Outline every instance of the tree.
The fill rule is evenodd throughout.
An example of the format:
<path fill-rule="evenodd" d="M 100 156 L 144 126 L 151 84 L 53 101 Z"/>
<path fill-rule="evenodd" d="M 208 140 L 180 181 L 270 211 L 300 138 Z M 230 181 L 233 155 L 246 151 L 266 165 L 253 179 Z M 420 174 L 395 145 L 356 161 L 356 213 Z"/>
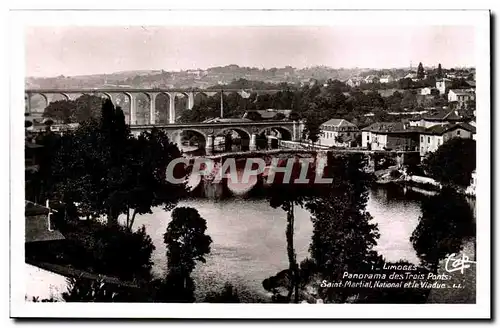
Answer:
<path fill-rule="evenodd" d="M 457 186 L 466 187 L 470 185 L 472 173 L 476 168 L 476 143 L 474 139 L 452 138 L 439 147 L 435 152 L 431 153 L 424 159 L 423 164 L 425 171 L 433 178 L 445 185 L 449 184 Z"/>
<path fill-rule="evenodd" d="M 441 63 L 439 63 L 438 66 L 436 76 L 439 80 L 440 79 L 444 77 L 443 75 L 442 66 L 441 68 Z"/>
<path fill-rule="evenodd" d="M 321 115 L 321 113 L 319 113 L 313 109 L 305 113 L 305 118 L 303 134 L 303 138 L 310 140 L 314 145 L 318 141 L 321 133 L 321 124 L 325 122 L 325 121 Z"/>
<path fill-rule="evenodd" d="M 332 178 L 334 182 L 322 190 L 322 194 L 309 200 L 306 205 L 311 213 L 311 219 L 314 227 L 310 253 L 319 273 L 323 279 L 330 281 L 340 281 L 344 272 L 371 273 L 372 267 L 380 267 L 381 259 L 373 249 L 379 237 L 377 225 L 370 223 L 372 217 L 366 210 L 366 205 L 368 198 L 368 187 L 373 177 L 364 171 L 367 164 L 366 159 L 360 155 L 341 156 L 329 154 L 325 176 Z M 320 291 L 320 295 L 325 301 L 334 302 L 343 302 L 356 291 L 350 288 L 327 288 Z"/>
<path fill-rule="evenodd" d="M 225 283 L 222 291 L 218 292 L 212 292 L 207 294 L 205 298 L 204 302 L 211 303 L 241 303 L 240 297 L 239 297 L 237 289 L 233 287 L 233 285 L 229 283 Z"/>
<path fill-rule="evenodd" d="M 68 203 L 79 203 L 78 209 L 82 215 L 93 217 L 107 215 L 108 224 L 116 225 L 120 214 L 127 214 L 127 227 L 131 229 L 136 214 L 150 213 L 152 207 L 163 205 L 167 208 L 172 209 L 185 188 L 183 184 L 176 185 L 167 183 L 165 178 L 166 168 L 171 160 L 180 156 L 180 152 L 168 139 L 165 133 L 157 130 L 143 133 L 137 139 L 133 138 L 129 128 L 125 123 L 124 114 L 119 107 L 115 108 L 110 100 L 106 100 L 102 106 L 101 120 L 91 119 L 82 123 L 77 130 L 63 136 L 52 167 L 54 182 L 52 190 L 54 197 Z M 130 210 L 134 211 L 130 220 Z"/>
<path fill-rule="evenodd" d="M 76 109 L 76 105 L 74 101 L 66 100 L 55 101 L 50 103 L 44 110 L 43 117 L 51 118 L 58 122 L 63 123 L 71 123 L 74 113 Z"/>
<path fill-rule="evenodd" d="M 169 183 L 166 178 L 168 164 L 174 159 L 182 156 L 176 145 L 169 140 L 165 131 L 154 128 L 149 132 L 144 132 L 135 139 L 131 139 L 131 152 L 132 156 L 130 165 L 133 170 L 129 174 L 128 182 L 129 189 L 122 189 L 122 203 L 127 206 L 126 213 L 127 228 L 131 231 L 137 214 L 141 214 L 152 213 L 152 207 L 163 206 L 164 210 L 169 211 L 173 209 L 177 204 L 178 199 L 186 195 L 187 190 L 185 183 L 175 184 Z M 184 168 L 176 167 L 175 174 L 177 178 L 185 175 Z"/>
<path fill-rule="evenodd" d="M 417 79 L 424 79 L 425 75 L 425 70 L 424 72 L 423 64 L 420 62 L 417 69 Z"/>
<path fill-rule="evenodd" d="M 88 120 L 92 118 L 96 119 L 99 118 L 103 102 L 103 98 L 93 95 L 84 94 L 75 100 L 61 100 L 50 103 L 44 110 L 43 117 L 51 118 L 60 123 L 80 123 Z"/>
<path fill-rule="evenodd" d="M 196 209 L 187 207 L 181 207 L 173 210 L 172 215 L 172 221 L 170 222 L 164 235 L 164 241 L 167 247 L 168 271 L 166 279 L 167 285 L 167 289 L 163 297 L 171 301 L 191 302 L 194 301 L 193 291 L 194 289 L 194 283 L 191 278 L 191 274 L 195 267 L 197 261 L 204 263 L 206 262 L 205 256 L 210 252 L 210 245 L 213 241 L 209 236 L 205 234 L 207 228 L 205 220 L 201 217 Z"/>
<path fill-rule="evenodd" d="M 419 223 L 413 232 L 410 240 L 422 263 L 433 272 L 437 272 L 439 261 L 450 254 L 460 252 L 464 239 L 475 236 L 475 222 L 473 213 L 471 208 L 463 195 L 458 194 L 454 189 L 445 187 L 438 195 L 423 199 L 421 206 L 422 214 L 419 220 Z"/>
<path fill-rule="evenodd" d="M 302 206 L 308 198 L 313 197 L 314 193 L 320 189 L 320 186 L 314 184 L 316 172 L 314 166 L 308 166 L 306 177 L 310 183 L 297 183 L 295 182 L 299 177 L 301 166 L 300 162 L 296 161 L 293 164 L 289 181 L 285 181 L 285 174 L 281 172 L 275 174 L 274 180 L 269 190 L 268 197 L 271 207 L 276 208 L 280 208 L 285 211 L 287 224 L 285 233 L 287 244 L 287 254 L 289 262 L 289 267 L 287 271 L 288 275 L 293 278 L 290 279 L 289 291 L 286 298 L 289 302 L 293 293 L 294 295 L 294 302 L 299 303 L 299 294 L 300 274 L 298 265 L 296 259 L 296 255 L 294 245 L 294 223 L 295 219 L 294 210 L 294 206 Z M 282 161 L 278 163 L 279 167 L 285 166 L 286 162 Z"/>
<path fill-rule="evenodd" d="M 262 117 L 258 112 L 254 111 L 249 111 L 248 113 L 247 111 L 246 118 L 247 118 L 253 121 L 261 121 L 262 119 Z"/>
<path fill-rule="evenodd" d="M 286 117 L 283 113 L 279 112 L 272 118 L 275 120 L 284 120 Z"/>

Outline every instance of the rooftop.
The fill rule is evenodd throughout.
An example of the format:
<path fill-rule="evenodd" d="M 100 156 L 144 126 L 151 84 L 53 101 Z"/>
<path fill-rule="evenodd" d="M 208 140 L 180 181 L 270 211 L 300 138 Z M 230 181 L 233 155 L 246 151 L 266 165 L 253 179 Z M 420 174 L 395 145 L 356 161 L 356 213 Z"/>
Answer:
<path fill-rule="evenodd" d="M 326 122 L 325 121 L 322 125 L 327 126 L 325 125 L 332 126 L 337 126 L 335 127 L 345 126 L 356 127 L 356 125 L 344 119 L 331 119 Z"/>
<path fill-rule="evenodd" d="M 27 201 L 25 201 L 25 243 L 33 242 L 48 241 L 61 240 L 65 239 L 63 235 L 58 231 L 56 230 L 49 230 L 48 214 L 50 209 L 44 206 Z"/>
<path fill-rule="evenodd" d="M 425 129 L 421 127 L 409 126 L 401 122 L 378 122 L 362 129 L 362 131 L 368 131 L 376 133 L 410 133 L 419 132 Z"/>
<path fill-rule="evenodd" d="M 454 130 L 458 128 L 461 128 L 475 134 L 476 132 L 476 128 L 470 124 L 468 123 L 452 123 L 454 124 L 449 124 L 441 126 L 442 125 L 431 126 L 433 127 L 428 128 L 421 132 L 422 134 L 441 135 L 445 133 L 446 132 Z"/>
<path fill-rule="evenodd" d="M 462 117 L 457 114 L 459 113 L 455 110 L 442 110 L 432 114 L 421 117 L 425 120 L 436 121 L 445 121 L 443 120 L 450 121 L 457 121 L 462 120 Z"/>
<path fill-rule="evenodd" d="M 458 95 L 469 95 L 474 94 L 474 91 L 466 89 L 451 89 L 450 92 L 452 92 Z"/>

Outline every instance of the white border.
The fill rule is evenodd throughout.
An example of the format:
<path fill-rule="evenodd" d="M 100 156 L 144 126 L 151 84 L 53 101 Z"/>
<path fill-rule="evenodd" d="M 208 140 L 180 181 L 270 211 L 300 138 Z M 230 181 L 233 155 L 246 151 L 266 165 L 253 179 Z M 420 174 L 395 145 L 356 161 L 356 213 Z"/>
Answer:
<path fill-rule="evenodd" d="M 11 290 L 11 317 L 78 317 L 193 318 L 415 318 L 490 318 L 490 107 L 490 41 L 489 12 L 485 11 L 314 11 L 213 11 L 209 12 L 197 11 L 192 12 L 182 11 L 53 11 L 11 12 L 9 19 L 10 44 L 7 48 L 10 54 L 11 149 Z M 24 101 L 24 26 L 43 25 L 197 25 L 205 26 L 212 25 L 224 26 L 240 25 L 356 25 L 390 25 L 396 27 L 404 25 L 473 25 L 476 31 L 477 107 L 478 152 L 477 227 L 477 303 L 472 305 L 427 304 L 423 305 L 342 304 L 328 305 L 237 304 L 233 305 L 201 304 L 150 304 L 143 306 L 130 304 L 25 303 L 24 298 L 24 216 L 23 184 L 24 178 L 22 149 L 24 136 L 22 125 Z"/>

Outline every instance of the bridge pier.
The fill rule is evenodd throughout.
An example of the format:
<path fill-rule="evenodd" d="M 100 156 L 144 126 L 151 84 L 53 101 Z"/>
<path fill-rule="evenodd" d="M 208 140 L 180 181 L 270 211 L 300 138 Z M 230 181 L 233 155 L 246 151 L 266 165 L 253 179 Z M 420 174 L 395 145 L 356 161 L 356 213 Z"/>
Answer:
<path fill-rule="evenodd" d="M 25 95 L 25 113 L 31 115 L 31 96 L 33 96 L 29 93 Z"/>
<path fill-rule="evenodd" d="M 195 96 L 194 92 L 188 92 L 187 95 L 188 100 L 187 105 L 187 109 L 190 110 L 194 107 L 194 100 Z"/>
<path fill-rule="evenodd" d="M 253 133 L 254 134 L 251 134 L 249 146 L 249 151 L 255 151 L 257 148 L 256 142 L 257 140 L 257 134 Z"/>
<path fill-rule="evenodd" d="M 214 149 L 214 140 L 215 136 L 213 134 L 209 134 L 206 139 L 205 150 L 207 155 L 210 154 L 212 154 Z"/>
<path fill-rule="evenodd" d="M 125 95 L 129 98 L 130 106 L 130 111 L 129 124 L 132 125 L 136 125 L 137 123 L 137 115 L 136 98 L 135 94 L 128 92 L 124 92 Z"/>
<path fill-rule="evenodd" d="M 176 94 L 174 93 L 168 93 L 169 99 L 170 97 L 169 104 L 169 123 L 171 124 L 175 123 L 176 114 L 175 111 L 175 102 Z"/>
<path fill-rule="evenodd" d="M 150 93 L 152 94 L 147 94 L 149 95 L 150 105 L 150 124 L 153 125 L 155 124 L 156 118 L 156 98 L 158 94 L 159 93 Z"/>

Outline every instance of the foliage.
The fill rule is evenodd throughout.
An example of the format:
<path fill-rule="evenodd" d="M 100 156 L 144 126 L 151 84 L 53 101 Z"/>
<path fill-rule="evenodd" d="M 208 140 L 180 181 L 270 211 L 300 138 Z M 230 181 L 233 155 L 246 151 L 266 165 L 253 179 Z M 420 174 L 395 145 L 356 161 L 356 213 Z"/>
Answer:
<path fill-rule="evenodd" d="M 180 152 L 174 144 L 170 143 L 165 133 L 154 129 L 150 132 L 145 132 L 136 139 L 131 134 L 129 128 L 125 123 L 123 113 L 119 107 L 115 109 L 111 101 L 107 100 L 103 103 L 101 119 L 87 121 L 81 124 L 77 130 L 64 135 L 61 140 L 51 167 L 53 174 L 52 196 L 67 203 L 77 203 L 81 215 L 94 218 L 107 214 L 108 224 L 115 225 L 120 214 L 125 214 L 127 218 L 127 227 L 131 229 L 136 214 L 151 213 L 151 207 L 163 205 L 168 209 L 173 208 L 185 189 L 183 184 L 170 184 L 165 180 L 166 168 L 172 159 L 180 156 Z M 130 210 L 134 211 L 130 220 Z"/>
<path fill-rule="evenodd" d="M 194 301 L 194 282 L 190 276 L 195 267 L 197 261 L 204 263 L 206 262 L 205 257 L 210 251 L 211 238 L 205 234 L 206 228 L 206 221 L 201 217 L 196 209 L 187 207 L 181 207 L 173 209 L 172 216 L 172 221 L 170 222 L 164 235 L 164 241 L 167 247 L 168 271 L 165 287 L 162 298 L 167 301 L 177 301 L 190 302 Z"/>
<path fill-rule="evenodd" d="M 207 294 L 204 300 L 204 302 L 211 303 L 241 303 L 240 297 L 239 297 L 237 289 L 233 287 L 233 285 L 229 283 L 226 283 L 223 288 L 222 291 L 216 292 L 211 292 Z"/>
<path fill-rule="evenodd" d="M 43 117 L 51 118 L 60 123 L 80 123 L 92 119 L 98 119 L 103 102 L 103 98 L 97 96 L 84 94 L 75 100 L 61 100 L 52 102 L 44 109 Z"/>
<path fill-rule="evenodd" d="M 423 69 L 423 64 L 420 62 L 417 69 L 417 78 L 419 79 L 423 79 L 425 76 L 424 67 Z"/>
<path fill-rule="evenodd" d="M 103 277 L 99 277 L 96 279 L 92 279 L 80 277 L 76 278 L 71 278 L 67 279 L 68 283 L 67 291 L 62 294 L 63 300 L 67 302 L 147 302 L 152 301 L 150 290 L 150 286 L 146 285 L 146 288 L 141 288 L 138 286 L 128 286 L 106 282 Z"/>
<path fill-rule="evenodd" d="M 452 138 L 439 147 L 435 152 L 431 153 L 424 159 L 423 164 L 424 168 L 430 176 L 445 185 L 450 184 L 465 187 L 470 185 L 472 173 L 476 168 L 476 141 L 472 139 L 456 138 Z"/>
<path fill-rule="evenodd" d="M 444 77 L 443 71 L 441 66 L 441 62 L 440 64 L 439 62 L 436 75 L 437 76 L 435 77 L 440 79 Z"/>
<path fill-rule="evenodd" d="M 475 224 L 474 215 L 464 196 L 459 194 L 453 188 L 443 188 L 441 192 L 437 195 L 424 199 L 421 204 L 421 208 L 422 214 L 419 220 L 419 223 L 413 232 L 410 239 L 415 249 L 423 264 L 432 271 L 436 273 L 439 261 L 448 255 L 460 251 L 464 238 L 475 236 Z"/>
<path fill-rule="evenodd" d="M 329 154 L 326 176 L 332 178 L 333 182 L 321 195 L 310 200 L 306 205 L 312 215 L 311 219 L 314 227 L 310 253 L 318 271 L 325 280 L 337 282 L 345 271 L 360 273 L 369 272 L 372 265 L 380 262 L 380 258 L 373 249 L 379 236 L 377 225 L 370 223 L 373 217 L 365 210 L 368 197 L 368 187 L 373 178 L 365 172 L 366 159 L 360 155 L 350 155 L 346 157 L 336 156 Z M 334 302 L 344 302 L 354 291 L 348 288 L 327 288 L 320 290 L 320 295 L 325 301 Z"/>
<path fill-rule="evenodd" d="M 258 112 L 254 111 L 250 111 L 246 114 L 246 118 L 247 118 L 253 121 L 261 121 L 262 119 L 262 117 Z"/>
<path fill-rule="evenodd" d="M 416 270 L 407 270 L 403 267 L 416 266 L 406 261 L 402 260 L 395 262 L 389 262 L 383 261 L 378 269 L 381 270 L 385 265 L 387 268 L 400 266 L 402 269 L 395 269 L 380 271 L 386 273 L 386 278 L 393 274 L 400 276 L 402 279 L 395 280 L 393 279 L 379 280 L 380 282 L 395 283 L 401 283 L 401 287 L 394 287 L 388 288 L 384 287 L 372 288 L 362 288 L 358 289 L 359 293 L 355 299 L 355 303 L 397 304 L 422 304 L 426 303 L 431 289 L 418 287 L 406 288 L 403 286 L 407 283 L 417 283 L 419 287 L 421 283 L 426 281 L 430 283 L 435 282 L 428 279 L 427 278 L 429 271 L 422 267 L 416 267 Z M 420 275 L 424 275 L 425 279 L 414 279 L 406 274 L 410 273 L 414 276 Z"/>
<path fill-rule="evenodd" d="M 80 279 L 71 278 L 67 279 L 68 283 L 68 291 L 63 293 L 63 297 L 64 301 L 69 302 L 111 302 L 115 300 L 117 293 L 108 288 L 102 279 L 98 280 Z"/>

